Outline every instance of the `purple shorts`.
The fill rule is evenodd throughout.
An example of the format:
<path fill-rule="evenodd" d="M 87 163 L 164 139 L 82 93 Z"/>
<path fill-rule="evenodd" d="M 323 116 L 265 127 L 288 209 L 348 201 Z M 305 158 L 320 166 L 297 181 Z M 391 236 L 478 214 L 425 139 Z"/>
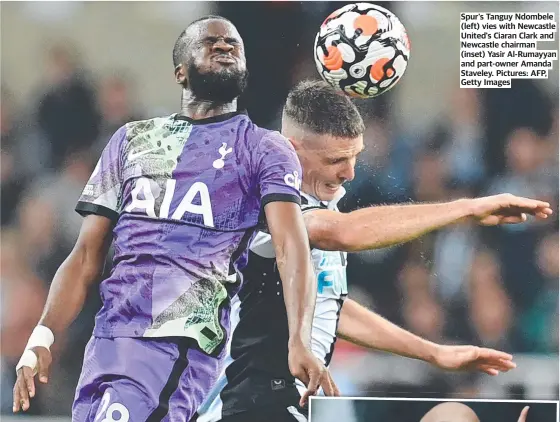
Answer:
<path fill-rule="evenodd" d="M 205 399 L 220 373 L 226 348 L 224 347 L 218 356 L 209 356 L 197 348 L 194 341 L 186 338 L 104 338 L 92 337 L 86 348 L 83 367 L 77 388 L 72 411 L 72 420 L 76 422 L 152 422 L 157 421 L 188 422 Z"/>

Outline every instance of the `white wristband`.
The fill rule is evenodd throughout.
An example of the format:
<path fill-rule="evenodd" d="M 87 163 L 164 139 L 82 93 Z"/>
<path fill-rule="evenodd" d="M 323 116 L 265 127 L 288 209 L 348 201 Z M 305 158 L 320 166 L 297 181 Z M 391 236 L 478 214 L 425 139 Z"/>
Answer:
<path fill-rule="evenodd" d="M 16 367 L 16 373 L 23 367 L 27 367 L 31 368 L 33 372 L 33 376 L 36 375 L 37 371 L 37 365 L 38 359 L 35 353 L 31 350 L 25 350 L 20 359 Z"/>
<path fill-rule="evenodd" d="M 49 350 L 54 342 L 54 335 L 50 329 L 47 326 L 37 325 L 33 331 L 30 337 L 23 353 L 16 367 L 16 373 L 21 367 L 25 366 L 31 368 L 34 374 L 36 373 L 37 365 L 37 355 L 30 349 L 37 347 L 43 347 Z"/>

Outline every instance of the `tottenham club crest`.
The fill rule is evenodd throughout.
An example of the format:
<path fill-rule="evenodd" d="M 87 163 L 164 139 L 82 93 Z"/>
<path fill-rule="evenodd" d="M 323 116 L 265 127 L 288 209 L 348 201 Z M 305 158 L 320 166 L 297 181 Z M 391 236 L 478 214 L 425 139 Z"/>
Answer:
<path fill-rule="evenodd" d="M 224 167 L 225 163 L 224 159 L 225 159 L 226 155 L 232 152 L 233 151 L 231 147 L 227 149 L 227 143 L 222 143 L 222 145 L 219 149 L 218 152 L 221 156 L 220 158 L 216 159 L 213 163 L 213 167 L 217 169 L 220 169 Z"/>

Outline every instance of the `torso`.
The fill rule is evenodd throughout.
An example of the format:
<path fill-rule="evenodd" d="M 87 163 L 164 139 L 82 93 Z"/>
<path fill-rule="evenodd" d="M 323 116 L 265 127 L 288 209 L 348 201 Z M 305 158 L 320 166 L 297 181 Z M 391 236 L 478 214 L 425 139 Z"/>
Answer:
<path fill-rule="evenodd" d="M 104 306 L 97 316 L 94 334 L 101 337 L 137 336 L 150 337 L 185 336 L 195 338 L 203 350 L 211 351 L 227 337 L 218 310 L 235 292 L 236 287 L 226 281 L 231 272 L 230 261 L 238 269 L 244 268 L 247 255 L 247 246 L 259 223 L 261 199 L 256 151 L 264 136 L 280 136 L 256 127 L 245 114 L 232 114 L 194 121 L 174 115 L 127 124 L 119 153 L 120 169 L 119 217 L 114 229 L 115 253 L 111 276 L 100 284 Z M 104 180 L 107 189 L 110 196 L 111 180 Z M 88 185 L 84 193 L 87 201 Z"/>

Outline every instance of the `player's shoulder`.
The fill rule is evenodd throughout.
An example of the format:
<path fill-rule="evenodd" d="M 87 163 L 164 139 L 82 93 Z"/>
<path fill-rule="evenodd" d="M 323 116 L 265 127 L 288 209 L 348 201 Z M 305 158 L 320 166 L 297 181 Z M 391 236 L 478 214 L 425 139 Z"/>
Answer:
<path fill-rule="evenodd" d="M 141 120 L 137 120 L 128 122 L 120 128 L 126 132 L 126 138 L 131 139 L 141 133 L 151 131 L 157 128 L 165 125 L 170 123 L 173 119 L 174 115 L 169 115 L 167 116 L 161 116 L 149 118 Z"/>
<path fill-rule="evenodd" d="M 256 142 L 259 147 L 255 150 L 262 151 L 279 150 L 284 150 L 295 151 L 294 147 L 288 139 L 278 131 L 269 129 L 262 128 L 256 125 L 253 125 L 255 143 Z"/>

